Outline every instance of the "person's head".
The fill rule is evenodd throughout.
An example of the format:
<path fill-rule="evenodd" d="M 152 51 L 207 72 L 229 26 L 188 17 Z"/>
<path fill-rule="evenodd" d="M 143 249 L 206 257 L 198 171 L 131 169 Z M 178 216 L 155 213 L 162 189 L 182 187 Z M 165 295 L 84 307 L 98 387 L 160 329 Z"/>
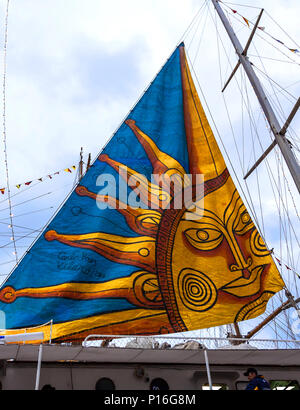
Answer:
<path fill-rule="evenodd" d="M 256 369 L 254 368 L 248 368 L 246 372 L 245 371 L 244 376 L 247 376 L 249 381 L 250 381 L 256 377 L 257 377 L 257 373 L 258 374 Z"/>
<path fill-rule="evenodd" d="M 49 384 L 47 384 L 43 386 L 41 390 L 56 390 L 55 387 L 54 387 Z"/>

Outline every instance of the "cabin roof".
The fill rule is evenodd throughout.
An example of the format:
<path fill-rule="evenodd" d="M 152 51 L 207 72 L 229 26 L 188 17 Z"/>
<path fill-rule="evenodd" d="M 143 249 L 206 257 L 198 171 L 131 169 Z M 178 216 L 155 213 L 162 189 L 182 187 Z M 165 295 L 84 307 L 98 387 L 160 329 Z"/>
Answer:
<path fill-rule="evenodd" d="M 159 364 L 205 364 L 204 349 L 195 350 L 175 349 L 157 349 L 131 348 L 118 348 L 114 347 L 110 348 L 61 345 L 52 345 L 43 345 L 42 362 L 49 362 L 69 361 L 99 363 L 118 363 L 136 364 L 140 363 Z M 287 366 L 300 366 L 300 358 L 299 349 L 277 349 L 263 350 L 259 349 L 255 350 L 251 349 L 217 349 L 213 350 L 208 350 L 208 357 L 211 365 L 250 365 L 257 366 L 268 365 Z M 8 344 L 6 345 L 0 345 L 0 360 L 14 360 L 20 362 L 37 362 L 39 350 L 39 345 L 26 345 Z"/>

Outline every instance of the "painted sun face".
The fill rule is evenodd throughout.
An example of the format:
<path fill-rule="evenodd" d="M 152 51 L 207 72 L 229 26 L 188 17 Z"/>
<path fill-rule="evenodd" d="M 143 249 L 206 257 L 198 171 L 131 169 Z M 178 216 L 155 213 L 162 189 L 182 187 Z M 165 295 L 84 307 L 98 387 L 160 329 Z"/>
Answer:
<path fill-rule="evenodd" d="M 43 288 L 15 290 L 9 287 L 3 289 L 0 296 L 2 301 L 12 303 L 19 297 L 45 298 L 50 297 L 67 298 L 83 300 L 114 298 L 125 299 L 133 305 L 146 311 L 166 312 L 168 324 L 161 327 L 165 331 L 179 332 L 213 326 L 226 322 L 230 323 L 254 316 L 259 310 L 263 309 L 268 299 L 279 287 L 277 282 L 268 281 L 268 274 L 273 264 L 271 257 L 256 229 L 226 169 L 217 177 L 204 182 L 199 194 L 181 166 L 176 160 L 160 150 L 150 138 L 139 129 L 134 121 L 128 119 L 127 124 L 132 130 L 153 164 L 154 182 L 142 179 L 139 174 L 105 155 L 100 156 L 99 160 L 107 163 L 116 170 L 139 196 L 145 207 L 133 208 L 108 195 L 99 195 L 89 191 L 83 186 L 77 187 L 76 192 L 79 196 L 88 197 L 95 201 L 116 206 L 118 211 L 123 215 L 129 228 L 138 235 L 133 237 L 116 235 L 102 232 L 68 235 L 51 231 L 46 232 L 45 237 L 48 241 L 57 241 L 70 246 L 89 250 L 117 263 L 134 266 L 138 269 L 128 277 L 120 278 L 97 284 L 83 283 L 69 283 Z M 182 194 L 183 189 L 197 192 L 191 198 L 192 204 L 188 203 L 177 209 L 174 205 L 177 196 Z M 175 175 L 172 187 L 167 193 L 159 183 L 162 179 Z"/>
<path fill-rule="evenodd" d="M 180 222 L 177 234 L 178 240 L 183 239 L 187 251 L 183 256 L 186 265 L 189 260 L 193 260 L 192 255 L 197 256 L 197 263 L 200 269 L 202 265 L 204 270 L 214 283 L 217 288 L 234 295 L 241 297 L 246 297 L 256 293 L 252 287 L 248 289 L 248 285 L 255 281 L 259 291 L 259 283 L 258 276 L 270 262 L 266 260 L 266 265 L 261 258 L 258 266 L 252 254 L 260 252 L 260 257 L 270 255 L 264 244 L 258 250 L 255 238 L 260 238 L 258 233 L 251 219 L 236 190 L 235 189 L 229 203 L 218 203 L 218 214 L 210 210 L 204 208 L 203 215 L 199 221 L 192 222 L 183 220 Z M 207 198 L 207 203 L 216 200 L 213 194 Z M 180 263 L 181 258 L 176 259 L 174 254 L 174 263 L 177 267 Z M 227 272 L 226 276 L 222 275 L 222 272 Z M 219 193 L 223 192 L 221 187 Z M 229 185 L 230 181 L 226 183 Z"/>
<path fill-rule="evenodd" d="M 235 316 L 227 320 L 237 321 L 239 310 L 249 303 L 249 312 L 245 309 L 242 314 L 250 313 L 253 308 L 251 303 L 261 297 L 263 285 L 272 263 L 270 255 L 252 220 L 233 185 L 232 180 L 228 179 L 226 184 L 204 198 L 204 208 L 197 211 L 202 215 L 199 220 L 191 220 L 188 215 L 189 211 L 185 212 L 178 225 L 174 239 L 174 244 L 171 267 L 173 278 L 174 295 L 178 295 L 174 304 L 177 308 L 185 324 L 189 324 L 191 312 L 203 313 L 195 317 L 200 327 L 203 318 L 210 317 L 210 323 L 218 323 L 220 315 L 224 314 L 227 305 L 235 305 Z M 183 242 L 182 248 L 176 245 Z"/>

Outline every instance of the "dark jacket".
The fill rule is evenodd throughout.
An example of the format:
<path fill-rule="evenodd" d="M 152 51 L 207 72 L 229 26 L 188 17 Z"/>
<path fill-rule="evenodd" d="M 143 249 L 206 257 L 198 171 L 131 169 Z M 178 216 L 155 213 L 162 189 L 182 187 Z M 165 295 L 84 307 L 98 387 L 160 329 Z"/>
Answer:
<path fill-rule="evenodd" d="M 250 381 L 246 388 L 246 390 L 271 390 L 269 383 L 262 377 L 264 376 L 256 376 L 255 378 Z"/>

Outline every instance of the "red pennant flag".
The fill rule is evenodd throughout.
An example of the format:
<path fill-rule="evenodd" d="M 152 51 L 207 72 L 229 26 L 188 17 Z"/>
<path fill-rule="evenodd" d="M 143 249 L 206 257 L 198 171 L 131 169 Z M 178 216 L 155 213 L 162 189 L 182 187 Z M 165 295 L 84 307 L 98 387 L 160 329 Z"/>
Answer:
<path fill-rule="evenodd" d="M 47 176 L 51 179 L 52 179 L 52 176 L 50 175 Z"/>
<path fill-rule="evenodd" d="M 293 269 L 289 268 L 286 264 L 285 266 L 286 268 L 291 271 Z"/>
<path fill-rule="evenodd" d="M 237 13 L 237 11 L 232 9 L 230 10 L 234 13 Z"/>
<path fill-rule="evenodd" d="M 33 181 L 28 181 L 30 182 L 25 183 L 25 185 L 29 186 L 32 182 Z"/>

